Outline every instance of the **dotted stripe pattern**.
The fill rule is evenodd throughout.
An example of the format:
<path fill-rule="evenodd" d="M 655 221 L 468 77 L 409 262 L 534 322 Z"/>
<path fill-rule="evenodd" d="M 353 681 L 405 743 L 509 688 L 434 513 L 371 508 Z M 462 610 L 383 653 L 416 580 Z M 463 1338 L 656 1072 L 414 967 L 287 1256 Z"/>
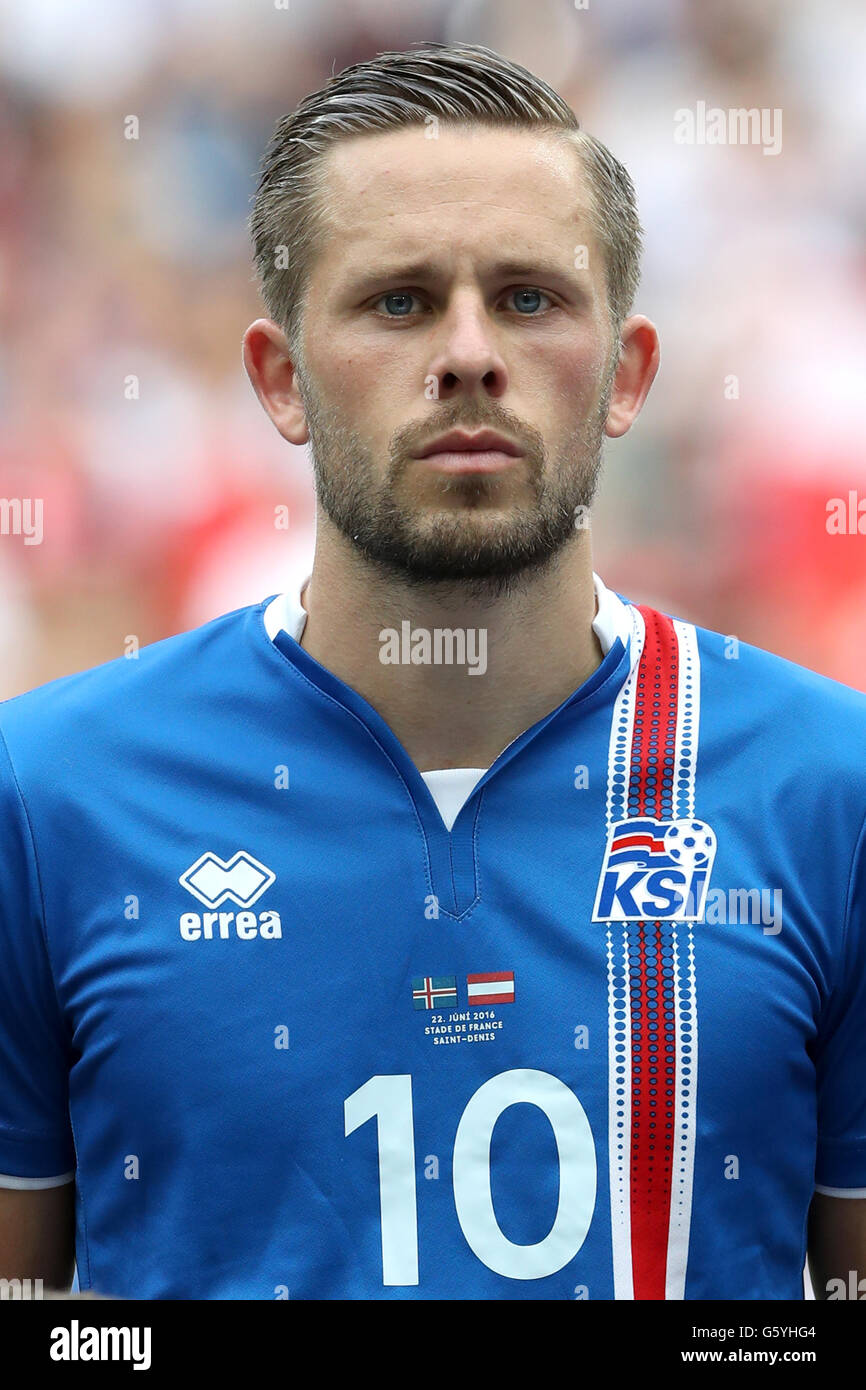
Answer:
<path fill-rule="evenodd" d="M 675 1120 L 675 1146 L 666 1278 L 666 1298 L 683 1300 L 684 1296 L 691 1215 L 696 1119 L 695 1105 L 698 1057 L 698 1018 L 696 1008 L 694 953 L 694 923 L 676 924 L 672 934 L 675 1014 L 675 1037 L 681 1041 L 676 1050 L 675 1096 L 677 1109 Z M 695 628 L 675 620 L 673 624 L 679 646 L 679 700 L 677 722 L 675 814 L 690 820 L 695 817 L 695 788 L 700 710 L 699 658 Z"/>
<path fill-rule="evenodd" d="M 683 1298 L 690 1217 L 696 1041 L 692 924 L 657 921 L 607 924 L 610 1078 L 610 1171 L 615 1297 L 627 1299 Z M 697 716 L 697 649 L 688 628 L 651 609 L 633 605 L 633 650 L 639 653 L 614 711 L 608 789 L 608 826 L 628 816 L 665 820 L 693 814 Z"/>

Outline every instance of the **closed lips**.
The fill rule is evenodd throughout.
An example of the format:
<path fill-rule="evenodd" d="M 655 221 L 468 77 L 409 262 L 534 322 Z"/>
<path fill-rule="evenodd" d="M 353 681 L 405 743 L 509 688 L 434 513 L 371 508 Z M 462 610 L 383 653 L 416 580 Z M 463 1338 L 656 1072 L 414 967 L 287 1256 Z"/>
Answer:
<path fill-rule="evenodd" d="M 499 452 L 518 457 L 521 452 L 514 442 L 491 431 L 484 431 L 474 436 L 454 431 L 433 441 L 420 451 L 417 458 L 426 458 L 441 453 Z"/>

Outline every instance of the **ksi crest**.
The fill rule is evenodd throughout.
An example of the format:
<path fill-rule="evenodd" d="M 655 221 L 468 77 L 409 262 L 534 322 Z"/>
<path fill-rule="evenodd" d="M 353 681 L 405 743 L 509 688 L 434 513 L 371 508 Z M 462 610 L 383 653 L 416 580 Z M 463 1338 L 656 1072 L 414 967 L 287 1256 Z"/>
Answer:
<path fill-rule="evenodd" d="M 592 921 L 702 921 L 707 891 L 717 846 L 716 834 L 706 822 L 686 819 L 667 820 L 639 817 L 618 822 L 611 827 L 600 877 Z"/>

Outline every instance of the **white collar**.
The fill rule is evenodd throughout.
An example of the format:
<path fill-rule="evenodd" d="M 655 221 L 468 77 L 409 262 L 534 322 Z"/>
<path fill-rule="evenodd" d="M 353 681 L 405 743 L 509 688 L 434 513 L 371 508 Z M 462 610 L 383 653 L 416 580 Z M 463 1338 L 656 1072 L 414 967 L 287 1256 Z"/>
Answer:
<path fill-rule="evenodd" d="M 591 626 L 598 637 L 604 656 L 609 651 L 618 636 L 626 646 L 632 627 L 628 608 L 614 591 L 606 587 L 600 577 L 593 571 L 594 590 L 597 602 L 597 611 Z M 308 614 L 302 605 L 300 596 L 309 580 L 309 575 L 302 583 L 296 593 L 283 593 L 273 598 L 264 611 L 263 619 L 268 636 L 272 641 L 280 630 L 286 631 L 295 641 L 300 642 Z"/>

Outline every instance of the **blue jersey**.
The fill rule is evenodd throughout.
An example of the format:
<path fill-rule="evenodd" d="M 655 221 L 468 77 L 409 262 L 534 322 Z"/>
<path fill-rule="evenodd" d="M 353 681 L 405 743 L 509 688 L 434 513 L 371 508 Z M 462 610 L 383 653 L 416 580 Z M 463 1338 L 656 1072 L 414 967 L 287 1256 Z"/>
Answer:
<path fill-rule="evenodd" d="M 451 824 L 398 739 L 369 703 L 311 657 L 273 616 L 278 596 L 3 703 L 0 715 L 0 1184 L 33 1187 L 75 1179 L 79 1286 L 126 1298 L 802 1299 L 806 1217 L 813 1191 L 866 1196 L 866 696 L 765 652 L 604 591 L 614 630 L 598 669 L 558 707 L 515 739 L 477 779 Z"/>

